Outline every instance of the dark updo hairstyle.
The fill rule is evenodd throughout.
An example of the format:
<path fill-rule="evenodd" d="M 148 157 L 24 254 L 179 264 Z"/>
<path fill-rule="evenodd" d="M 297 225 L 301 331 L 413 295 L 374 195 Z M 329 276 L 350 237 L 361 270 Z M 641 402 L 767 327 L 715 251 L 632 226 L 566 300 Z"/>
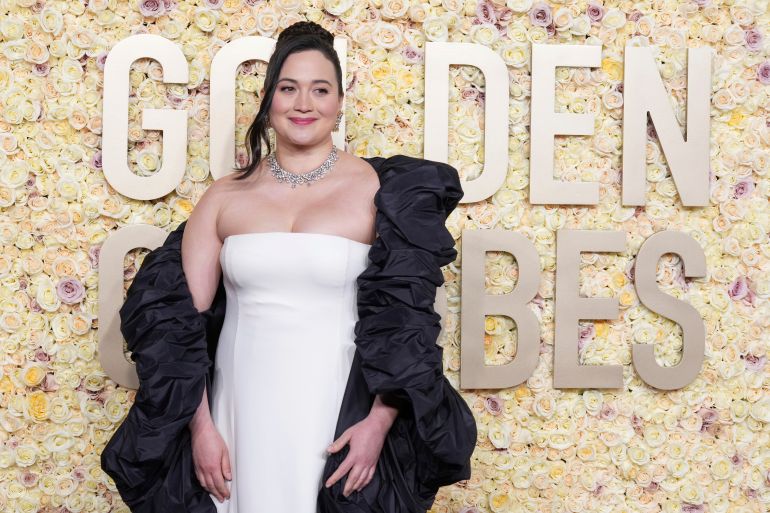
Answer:
<path fill-rule="evenodd" d="M 334 36 L 316 22 L 300 21 L 289 26 L 280 33 L 273 53 L 268 61 L 264 85 L 265 92 L 257 114 L 246 134 L 246 143 L 249 154 L 249 163 L 243 168 L 234 168 L 241 175 L 234 178 L 237 180 L 244 179 L 254 172 L 262 159 L 262 142 L 263 140 L 268 154 L 272 151 L 268 132 L 267 119 L 281 69 L 287 57 L 294 53 L 307 50 L 318 50 L 334 65 L 338 86 L 338 93 L 341 98 L 344 94 L 341 67 L 337 54 L 333 47 Z"/>

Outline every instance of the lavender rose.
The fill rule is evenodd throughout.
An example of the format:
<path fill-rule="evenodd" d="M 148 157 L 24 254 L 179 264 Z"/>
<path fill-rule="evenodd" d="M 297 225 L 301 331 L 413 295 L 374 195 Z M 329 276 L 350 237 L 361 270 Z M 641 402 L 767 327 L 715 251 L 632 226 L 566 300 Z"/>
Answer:
<path fill-rule="evenodd" d="M 484 23 L 494 24 L 498 21 L 495 13 L 494 8 L 489 2 L 484 1 L 478 3 L 476 9 L 476 15 L 481 22 Z"/>
<path fill-rule="evenodd" d="M 532 24 L 538 26 L 546 27 L 552 23 L 552 15 L 550 6 L 544 2 L 536 2 L 529 11 L 529 17 Z"/>
<path fill-rule="evenodd" d="M 57 294 L 62 301 L 67 304 L 73 304 L 77 303 L 83 299 L 85 295 L 85 290 L 81 282 L 75 278 L 69 277 L 63 277 L 57 285 Z"/>
<path fill-rule="evenodd" d="M 747 370 L 755 372 L 761 372 L 764 368 L 767 359 L 765 355 L 758 356 L 748 353 L 745 358 L 745 366 Z"/>
<path fill-rule="evenodd" d="M 165 12 L 165 4 L 160 0 L 139 0 L 139 9 L 140 13 L 144 16 L 151 17 L 157 17 L 162 16 Z"/>
<path fill-rule="evenodd" d="M 92 157 L 89 163 L 92 168 L 97 169 L 101 169 L 102 167 L 102 154 L 101 150 L 97 150 Z"/>
<path fill-rule="evenodd" d="M 763 84 L 768 85 L 770 84 L 770 61 L 765 61 L 759 65 L 757 72 L 757 77 L 759 81 Z"/>
<path fill-rule="evenodd" d="M 741 276 L 734 281 L 730 286 L 728 290 L 729 297 L 734 300 L 739 300 L 743 298 L 747 295 L 748 291 L 748 285 L 747 281 L 745 277 Z"/>
<path fill-rule="evenodd" d="M 586 9 L 586 13 L 589 18 L 592 22 L 600 22 L 604 15 L 604 10 L 602 6 L 593 3 L 589 3 Z"/>
<path fill-rule="evenodd" d="M 487 398 L 485 402 L 485 407 L 488 412 L 493 415 L 499 415 L 502 411 L 503 406 L 503 402 L 500 398 L 496 396 L 492 396 Z"/>
<path fill-rule="evenodd" d="M 763 41 L 763 36 L 761 32 L 756 29 L 752 28 L 745 31 L 744 38 L 747 48 L 754 51 L 761 49 Z"/>
<path fill-rule="evenodd" d="M 755 186 L 753 181 L 748 180 L 743 180 L 737 183 L 736 183 L 733 189 L 733 195 L 734 199 L 740 199 L 744 197 L 749 196 L 753 191 Z"/>

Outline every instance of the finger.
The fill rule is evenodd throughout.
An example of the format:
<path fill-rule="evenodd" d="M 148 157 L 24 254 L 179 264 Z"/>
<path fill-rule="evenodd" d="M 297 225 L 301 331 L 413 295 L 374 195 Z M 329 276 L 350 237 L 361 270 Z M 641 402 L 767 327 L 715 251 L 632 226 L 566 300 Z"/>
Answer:
<path fill-rule="evenodd" d="M 217 500 L 221 500 L 220 499 L 216 490 L 211 484 L 212 482 L 209 476 L 209 475 L 204 473 L 203 478 L 204 489 L 206 489 L 210 494 L 214 495 L 217 499 Z"/>
<path fill-rule="evenodd" d="M 346 474 L 353 464 L 353 462 L 349 455 L 345 459 L 327 481 L 325 486 L 329 487 L 338 481 L 342 476 Z"/>
<path fill-rule="evenodd" d="M 350 433 L 347 429 L 343 434 L 328 447 L 327 450 L 330 453 L 334 453 L 341 449 L 348 441 L 350 437 Z"/>
<path fill-rule="evenodd" d="M 213 480 L 214 488 L 216 489 L 217 493 L 220 498 L 220 500 L 227 496 L 227 489 L 221 469 L 214 471 L 212 476 Z"/>
<path fill-rule="evenodd" d="M 354 483 L 359 479 L 362 469 L 360 465 L 355 465 L 351 471 L 348 475 L 345 486 L 343 491 L 343 495 L 347 496 L 355 490 Z"/>
<path fill-rule="evenodd" d="M 372 466 L 367 474 L 367 476 L 361 488 L 362 489 L 368 485 L 371 481 L 375 473 L 376 469 L 376 465 L 375 465 L 373 466 Z"/>
<path fill-rule="evenodd" d="M 224 450 L 222 458 L 222 466 L 224 477 L 228 480 L 232 480 L 232 473 L 230 463 L 229 454 L 227 450 Z"/>
<path fill-rule="evenodd" d="M 362 467 L 361 473 L 360 473 L 359 477 L 353 485 L 353 491 L 359 491 L 362 489 L 369 474 L 369 467 Z"/>

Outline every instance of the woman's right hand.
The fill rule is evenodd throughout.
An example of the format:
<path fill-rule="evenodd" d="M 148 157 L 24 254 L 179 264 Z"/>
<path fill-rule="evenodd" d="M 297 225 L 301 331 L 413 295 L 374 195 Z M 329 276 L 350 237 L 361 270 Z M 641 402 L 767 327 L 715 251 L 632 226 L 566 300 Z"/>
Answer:
<path fill-rule="evenodd" d="M 196 476 L 204 489 L 215 495 L 220 502 L 230 498 L 230 492 L 225 480 L 232 480 L 228 448 L 213 422 L 208 422 L 201 425 L 191 426 L 193 460 Z"/>

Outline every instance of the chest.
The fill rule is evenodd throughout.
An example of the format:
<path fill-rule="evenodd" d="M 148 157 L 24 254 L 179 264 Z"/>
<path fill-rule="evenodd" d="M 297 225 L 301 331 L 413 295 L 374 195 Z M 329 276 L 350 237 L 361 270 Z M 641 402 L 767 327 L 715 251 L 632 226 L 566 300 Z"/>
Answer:
<path fill-rule="evenodd" d="M 374 205 L 374 195 L 370 188 L 360 186 L 349 179 L 346 183 L 302 185 L 294 189 L 285 184 L 270 184 L 269 186 L 228 191 L 221 204 L 218 217 L 217 228 L 221 239 L 237 234 L 261 232 L 300 232 L 333 234 L 366 244 L 370 243 L 374 237 L 374 224 L 376 209 Z"/>

